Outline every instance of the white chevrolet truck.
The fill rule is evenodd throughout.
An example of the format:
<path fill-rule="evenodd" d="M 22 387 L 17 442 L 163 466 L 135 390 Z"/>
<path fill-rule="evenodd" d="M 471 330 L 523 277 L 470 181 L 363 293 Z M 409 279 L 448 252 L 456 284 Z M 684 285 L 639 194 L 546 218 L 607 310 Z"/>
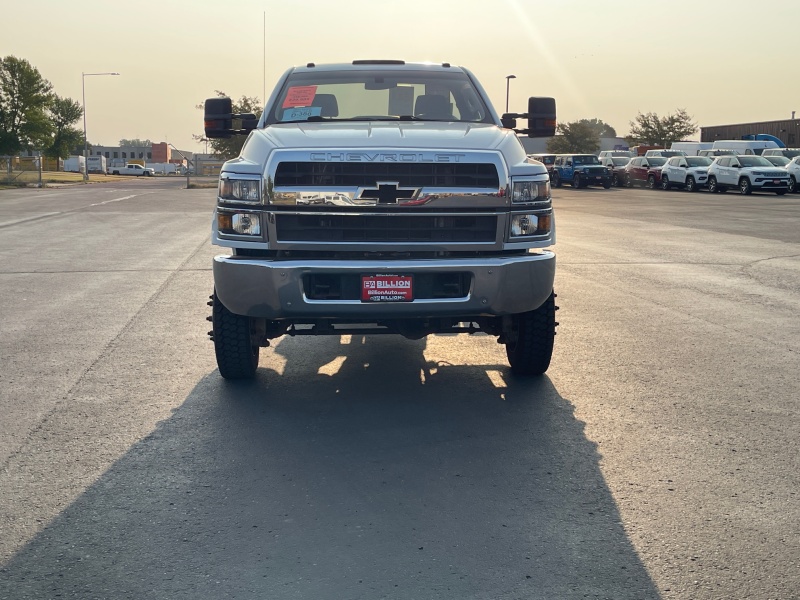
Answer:
<path fill-rule="evenodd" d="M 529 98 L 527 113 L 498 116 L 481 85 L 467 69 L 446 64 L 412 64 L 394 59 L 293 67 L 280 78 L 260 117 L 233 114 L 230 98 L 214 98 L 205 102 L 205 133 L 208 138 L 248 135 L 240 155 L 221 168 L 211 242 L 231 251 L 213 258 L 212 336 L 220 375 L 229 379 L 252 378 L 256 373 L 260 349 L 282 335 L 398 334 L 414 340 L 436 333 L 482 333 L 494 336 L 505 346 L 512 373 L 538 376 L 549 368 L 556 326 L 554 293 L 555 255 L 549 249 L 556 241 L 548 173 L 541 163 L 528 159 L 518 136 L 550 137 L 555 129 L 555 101 L 551 98 Z M 516 131 L 517 119 L 527 119 L 528 128 Z"/>

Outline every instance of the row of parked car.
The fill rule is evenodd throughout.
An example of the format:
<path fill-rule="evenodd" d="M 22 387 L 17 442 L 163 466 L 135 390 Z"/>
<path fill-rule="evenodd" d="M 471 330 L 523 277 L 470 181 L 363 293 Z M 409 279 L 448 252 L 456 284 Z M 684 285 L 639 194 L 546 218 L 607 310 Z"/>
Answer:
<path fill-rule="evenodd" d="M 568 183 L 577 188 L 600 184 L 604 188 L 638 186 L 664 190 L 679 189 L 694 192 L 705 189 L 713 193 L 725 192 L 729 189 L 738 189 L 743 195 L 757 191 L 773 192 L 779 195 L 800 192 L 800 149 L 765 149 L 761 155 L 739 153 L 734 150 L 717 149 L 700 151 L 703 155 L 691 156 L 679 150 L 650 150 L 643 156 L 632 156 L 626 151 L 604 151 L 598 156 L 590 154 L 534 154 L 529 157 L 543 163 L 548 170 L 553 188 Z"/>

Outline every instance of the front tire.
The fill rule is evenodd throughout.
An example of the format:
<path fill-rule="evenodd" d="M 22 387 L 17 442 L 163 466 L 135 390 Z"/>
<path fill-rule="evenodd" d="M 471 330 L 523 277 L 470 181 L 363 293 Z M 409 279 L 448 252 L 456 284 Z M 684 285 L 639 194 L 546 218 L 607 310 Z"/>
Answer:
<path fill-rule="evenodd" d="M 788 188 L 788 192 L 793 193 L 797 192 L 797 183 L 795 178 L 792 174 L 790 177 Z"/>
<path fill-rule="evenodd" d="M 688 176 L 686 180 L 686 190 L 689 192 L 695 192 L 697 191 L 697 187 L 696 182 L 693 176 Z"/>
<path fill-rule="evenodd" d="M 708 191 L 711 193 L 717 193 L 720 191 L 716 177 L 712 176 L 710 176 L 708 182 Z"/>
<path fill-rule="evenodd" d="M 551 293 L 543 305 L 534 310 L 512 316 L 513 321 L 512 328 L 516 339 L 512 342 L 505 342 L 507 356 L 513 374 L 522 376 L 541 375 L 545 373 L 550 365 L 554 342 L 556 324 L 555 317 L 555 294 Z"/>
<path fill-rule="evenodd" d="M 579 175 L 574 175 L 573 179 L 572 180 L 572 187 L 576 189 L 577 189 L 582 187 L 580 177 Z"/>
<path fill-rule="evenodd" d="M 252 318 L 232 313 L 225 307 L 214 292 L 212 298 L 212 311 L 213 337 L 218 368 L 221 376 L 226 379 L 249 379 L 254 377 L 258 364 L 260 347 L 253 344 L 252 327 Z"/>
<path fill-rule="evenodd" d="M 650 189 L 654 189 L 656 188 L 656 184 L 655 177 L 654 175 L 650 175 L 648 178 L 648 188 Z"/>
<path fill-rule="evenodd" d="M 750 181 L 746 177 L 742 177 L 739 182 L 739 190 L 742 195 L 750 195 L 752 192 L 752 187 Z"/>
<path fill-rule="evenodd" d="M 663 191 L 668 191 L 671 189 L 671 185 L 669 181 L 668 176 L 664 175 L 662 175 L 661 183 L 661 187 Z"/>
<path fill-rule="evenodd" d="M 622 187 L 622 183 L 618 175 L 614 174 L 612 178 L 612 185 L 615 187 Z"/>
<path fill-rule="evenodd" d="M 561 181 L 560 175 L 556 172 L 554 172 L 552 177 L 552 181 L 551 182 L 553 187 L 557 187 L 555 188 L 561 187 L 562 182 Z"/>

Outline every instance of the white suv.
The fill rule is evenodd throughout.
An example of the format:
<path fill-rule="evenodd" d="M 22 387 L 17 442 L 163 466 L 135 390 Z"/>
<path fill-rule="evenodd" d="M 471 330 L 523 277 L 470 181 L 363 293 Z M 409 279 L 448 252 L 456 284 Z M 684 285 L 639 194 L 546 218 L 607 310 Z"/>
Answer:
<path fill-rule="evenodd" d="M 645 157 L 659 157 L 668 158 L 678 156 L 686 156 L 686 152 L 678 150 L 655 149 L 646 151 Z"/>
<path fill-rule="evenodd" d="M 770 191 L 780 195 L 786 194 L 789 187 L 789 175 L 786 169 L 776 167 L 763 157 L 755 155 L 739 155 L 737 156 L 723 156 L 716 158 L 709 168 L 708 188 L 711 193 L 724 192 L 729 188 L 737 187 L 742 194 L 749 194 L 753 191 Z"/>
<path fill-rule="evenodd" d="M 774 148 L 770 149 L 766 149 L 762 152 L 761 156 L 783 156 L 789 159 L 800 156 L 800 148 Z"/>
<path fill-rule="evenodd" d="M 800 182 L 800 156 L 795 156 L 785 168 L 789 174 L 789 178 L 790 178 L 788 191 L 792 193 L 796 193 L 800 192 L 800 188 L 798 188 L 798 182 Z"/>
<path fill-rule="evenodd" d="M 692 156 L 677 156 L 669 159 L 662 169 L 661 184 L 662 189 L 668 190 L 675 186 L 683 188 L 690 192 L 695 192 L 707 185 L 708 177 L 708 168 L 712 164 L 712 160 L 706 157 Z"/>

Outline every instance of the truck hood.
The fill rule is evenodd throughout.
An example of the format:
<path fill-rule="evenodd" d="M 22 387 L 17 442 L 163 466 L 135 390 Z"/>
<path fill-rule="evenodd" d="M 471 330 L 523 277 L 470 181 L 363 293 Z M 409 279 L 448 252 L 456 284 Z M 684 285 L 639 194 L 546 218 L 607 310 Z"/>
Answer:
<path fill-rule="evenodd" d="M 418 148 L 479 149 L 484 150 L 497 148 L 510 132 L 490 124 L 438 122 L 336 122 L 332 123 L 311 123 L 274 125 L 258 131 L 278 147 L 290 148 L 295 147 L 369 147 Z"/>
<path fill-rule="evenodd" d="M 546 175 L 546 169 L 537 162 L 529 160 L 514 131 L 493 124 L 444 122 L 304 122 L 278 124 L 252 131 L 242 149 L 240 156 L 226 163 L 222 171 L 262 173 L 269 156 L 273 150 L 313 150 L 323 149 L 327 151 L 349 150 L 368 151 L 372 149 L 395 151 L 412 150 L 416 152 L 496 152 L 503 157 L 510 175 Z"/>

